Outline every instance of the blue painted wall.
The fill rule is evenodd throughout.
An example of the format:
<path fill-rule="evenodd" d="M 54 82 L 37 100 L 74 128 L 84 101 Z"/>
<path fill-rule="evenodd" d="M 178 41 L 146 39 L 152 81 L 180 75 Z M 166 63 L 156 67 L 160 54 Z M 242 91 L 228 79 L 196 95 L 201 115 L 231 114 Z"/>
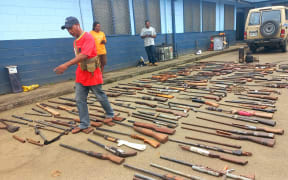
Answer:
<path fill-rule="evenodd" d="M 81 0 L 79 5 L 79 0 L 10 0 L 8 1 L 0 1 L 0 20 L 1 24 L 0 33 L 0 94 L 11 92 L 8 77 L 8 73 L 4 66 L 11 65 L 17 65 L 21 79 L 22 85 L 55 83 L 60 81 L 74 79 L 74 72 L 76 67 L 71 68 L 61 76 L 56 75 L 53 70 L 56 66 L 74 57 L 73 46 L 73 40 L 67 32 L 59 29 L 63 25 L 65 17 L 70 16 L 76 16 L 86 31 L 90 31 L 93 20 L 91 5 L 91 0 Z M 108 42 L 107 46 L 108 58 L 108 63 L 104 70 L 108 71 L 136 65 L 141 55 L 146 58 L 143 41 L 138 35 L 134 35 L 134 24 L 132 0 L 129 0 L 129 6 L 132 35 L 110 36 L 107 37 Z M 198 41 L 198 47 L 204 50 L 209 48 L 210 36 L 214 35 L 223 30 L 224 26 L 224 15 L 222 18 L 224 7 L 224 2 L 229 4 L 229 1 L 221 0 L 208 0 L 217 2 L 217 14 L 219 17 L 216 24 L 217 32 L 211 32 L 183 33 L 183 0 L 178 0 L 175 2 L 176 16 L 176 44 L 177 50 L 179 55 L 191 52 L 196 48 L 195 42 Z M 171 9 L 171 0 L 160 0 L 161 24 L 161 32 L 156 39 L 156 44 L 161 44 L 168 40 L 168 44 L 171 43 L 172 24 Z M 230 42 L 235 41 L 235 31 L 225 31 Z"/>

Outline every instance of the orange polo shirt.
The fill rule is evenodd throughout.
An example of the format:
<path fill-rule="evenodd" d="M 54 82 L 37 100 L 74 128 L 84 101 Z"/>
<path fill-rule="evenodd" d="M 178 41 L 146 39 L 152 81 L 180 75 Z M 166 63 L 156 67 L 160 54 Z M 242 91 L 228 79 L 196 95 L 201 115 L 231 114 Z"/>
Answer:
<path fill-rule="evenodd" d="M 94 85 L 103 84 L 102 72 L 101 72 L 100 68 L 98 68 L 93 72 L 95 73 L 91 73 L 86 70 L 83 71 L 80 67 L 79 63 L 78 66 L 76 70 L 76 80 L 74 80 L 78 83 L 80 83 L 84 86 L 92 86 Z M 95 46 L 94 38 L 89 33 L 85 32 L 84 32 L 79 38 L 74 41 L 74 49 L 76 48 L 75 45 L 75 41 L 76 43 L 77 49 L 79 53 L 86 55 L 90 58 L 97 56 L 97 52 Z"/>
<path fill-rule="evenodd" d="M 106 37 L 104 32 L 100 31 L 101 32 L 97 32 L 93 30 L 91 31 L 90 32 L 90 33 L 93 37 L 95 41 L 97 52 L 98 55 L 105 55 L 106 53 L 106 51 L 105 44 L 101 44 L 101 41 L 104 40 L 106 44 L 106 41 L 107 43 Z"/>

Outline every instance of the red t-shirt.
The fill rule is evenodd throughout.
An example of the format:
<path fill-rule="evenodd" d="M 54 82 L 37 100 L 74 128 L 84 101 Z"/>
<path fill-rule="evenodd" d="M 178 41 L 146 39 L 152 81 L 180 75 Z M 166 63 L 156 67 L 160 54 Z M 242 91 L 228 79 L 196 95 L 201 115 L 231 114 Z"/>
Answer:
<path fill-rule="evenodd" d="M 101 72 L 100 68 L 98 68 L 93 72 L 95 73 L 91 73 L 85 70 L 81 70 L 79 63 L 78 66 L 76 70 L 76 80 L 74 80 L 78 83 L 80 83 L 84 86 L 91 86 L 101 84 L 103 84 L 102 72 Z M 74 41 L 74 50 L 75 48 L 75 41 L 76 41 L 77 48 L 79 53 L 86 55 L 90 58 L 97 56 L 96 48 L 95 45 L 95 41 L 91 34 L 84 32 L 80 37 Z"/>

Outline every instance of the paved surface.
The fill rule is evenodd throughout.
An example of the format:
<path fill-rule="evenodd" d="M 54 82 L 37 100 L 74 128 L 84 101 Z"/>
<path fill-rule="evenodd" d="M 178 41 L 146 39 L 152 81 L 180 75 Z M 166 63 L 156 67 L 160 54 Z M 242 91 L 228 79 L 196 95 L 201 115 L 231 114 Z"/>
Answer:
<path fill-rule="evenodd" d="M 35 90 L 29 92 L 25 92 L 13 94 L 0 95 L 0 112 L 3 111 L 35 102 L 55 97 L 73 92 L 74 81 L 67 81 L 67 82 L 45 85 Z M 133 77 L 137 75 L 148 73 L 182 64 L 213 56 L 219 54 L 235 51 L 241 46 L 244 46 L 241 44 L 236 44 L 238 45 L 232 46 L 228 49 L 219 52 L 209 51 L 203 52 L 202 55 L 189 54 L 181 56 L 177 59 L 163 62 L 159 63 L 159 66 L 153 67 L 149 66 L 145 67 L 133 67 L 115 71 L 109 72 L 104 74 L 104 84 L 106 84 Z"/>
<path fill-rule="evenodd" d="M 108 161 L 103 161 L 75 152 L 59 147 L 59 142 L 98 152 L 105 152 L 104 150 L 86 141 L 88 137 L 109 145 L 117 145 L 92 135 L 82 134 L 63 136 L 60 141 L 44 147 L 40 147 L 26 143 L 22 144 L 12 139 L 12 135 L 6 131 L 0 130 L 0 180 L 16 180 L 20 179 L 27 180 L 51 179 L 64 180 L 88 180 L 92 179 L 107 180 L 126 180 L 131 179 L 135 171 L 126 168 L 112 163 Z M 222 138 L 185 130 L 178 127 L 176 134 L 170 138 L 184 140 L 188 142 L 195 142 L 184 138 L 184 136 L 192 136 L 200 138 L 208 138 L 212 140 L 241 145 L 244 151 L 248 151 L 253 153 L 253 157 L 234 157 L 250 162 L 245 166 L 241 166 L 218 160 L 183 151 L 174 143 L 168 142 L 155 149 L 149 146 L 144 152 L 139 152 L 136 157 L 126 158 L 126 163 L 154 171 L 163 174 L 167 173 L 149 166 L 150 163 L 155 163 L 190 174 L 213 180 L 220 179 L 193 171 L 188 167 L 159 159 L 160 155 L 168 156 L 193 163 L 208 166 L 215 169 L 221 169 L 226 165 L 237 170 L 236 174 L 255 174 L 257 180 L 283 180 L 287 179 L 288 175 L 287 171 L 288 163 L 287 159 L 288 155 L 287 149 L 288 143 L 286 135 L 276 137 L 276 145 L 272 148 L 244 141 L 238 141 Z M 281 89 L 282 94 L 276 104 L 278 109 L 273 119 L 277 121 L 277 127 L 287 130 L 288 124 L 286 118 L 288 115 L 287 109 L 288 105 L 288 94 L 287 89 Z M 286 53 L 268 52 L 270 53 L 258 53 L 261 63 L 287 60 L 288 54 Z M 13 109 L 1 113 L 0 118 L 10 118 L 11 114 L 23 115 L 24 112 L 31 112 L 31 108 L 36 106 L 33 104 Z M 205 61 L 236 61 L 238 53 L 236 51 L 205 59 Z M 226 127 L 203 122 L 195 118 L 197 114 L 190 112 L 188 118 L 181 119 L 181 122 L 187 122 L 222 128 Z M 27 127 L 21 126 L 21 130 L 15 134 L 21 137 L 29 137 L 34 139 L 41 140 L 40 137 L 35 136 L 33 129 Z M 152 72 L 105 85 L 103 89 L 107 89 L 120 83 L 126 83 L 144 77 L 151 77 Z M 134 133 L 131 129 L 117 125 L 111 128 L 125 132 Z M 236 122 L 232 120 L 206 115 L 197 115 L 227 122 Z M 117 137 L 131 141 L 139 144 L 141 142 L 124 136 L 117 135 Z M 48 139 L 55 137 L 55 133 L 43 131 Z M 60 171 L 60 176 L 56 177 L 52 177 L 53 172 L 57 170 Z M 189 101 L 174 99 L 171 101 L 189 103 Z M 65 116 L 72 116 L 62 111 L 58 111 Z M 227 99 L 233 99 L 233 95 L 230 93 Z M 32 119 L 48 119 L 29 116 Z M 64 97 L 73 97 L 75 94 L 69 94 Z M 104 126 L 106 129 L 111 127 Z M 111 101 L 116 98 L 110 98 Z M 127 118 L 133 120 L 135 118 Z"/>

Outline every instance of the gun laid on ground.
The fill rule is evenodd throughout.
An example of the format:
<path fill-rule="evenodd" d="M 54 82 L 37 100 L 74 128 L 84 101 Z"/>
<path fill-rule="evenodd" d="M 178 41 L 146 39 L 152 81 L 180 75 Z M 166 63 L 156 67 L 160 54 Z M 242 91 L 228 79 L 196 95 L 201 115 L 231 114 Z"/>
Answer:
<path fill-rule="evenodd" d="M 153 108 L 157 107 L 157 105 L 148 103 L 147 102 L 139 101 L 133 101 L 125 100 L 117 99 L 114 101 L 128 102 L 132 102 L 136 104 L 145 105 L 150 107 Z"/>
<path fill-rule="evenodd" d="M 163 94 L 159 93 L 145 92 L 138 92 L 136 93 L 144 94 L 152 96 L 155 96 L 169 99 L 175 98 L 173 97 L 175 96 Z"/>
<path fill-rule="evenodd" d="M 210 146 L 202 144 L 190 143 L 182 141 L 177 140 L 169 139 L 169 141 L 182 144 L 198 147 L 211 150 L 220 152 L 234 155 L 241 156 L 251 156 L 252 154 L 251 152 L 247 152 L 240 150 L 239 149 L 235 150 L 226 149 L 218 147 Z"/>
<path fill-rule="evenodd" d="M 269 138 L 273 138 L 276 136 L 272 133 L 260 132 L 253 131 L 249 131 L 233 130 L 229 130 L 217 128 L 210 127 L 206 126 L 202 126 L 197 124 L 187 123 L 182 122 L 182 124 L 191 126 L 203 128 L 208 129 L 214 130 L 223 131 L 235 134 L 245 135 L 250 136 L 262 137 Z"/>
<path fill-rule="evenodd" d="M 122 157 L 129 157 L 137 155 L 137 152 L 135 151 L 125 151 L 121 149 L 111 146 L 108 146 L 100 143 L 96 141 L 89 138 L 88 137 L 88 141 L 101 147 L 117 156 Z"/>
<path fill-rule="evenodd" d="M 143 169 L 131 166 L 132 165 L 124 164 L 124 167 L 130 168 L 135 170 L 149 174 L 160 178 L 160 179 L 167 180 L 184 180 L 184 178 L 180 177 L 178 177 L 168 174 L 163 175 L 159 174 Z"/>
<path fill-rule="evenodd" d="M 231 114 L 236 114 L 244 116 L 255 116 L 265 118 L 271 119 L 273 118 L 273 114 L 271 113 L 261 112 L 251 111 L 235 110 L 236 109 L 227 110 L 219 108 L 211 107 L 206 107 L 207 110 L 221 112 L 225 112 Z"/>
<path fill-rule="evenodd" d="M 77 148 L 67 145 L 60 143 L 60 147 L 61 146 L 68 149 L 83 153 L 89 156 L 98 158 L 99 159 L 105 160 L 109 160 L 114 163 L 118 164 L 122 164 L 125 160 L 124 158 L 118 157 L 114 155 L 108 154 L 97 153 L 92 151 L 88 151 Z"/>
<path fill-rule="evenodd" d="M 134 98 L 145 100 L 154 101 L 165 102 L 169 99 L 165 98 L 156 97 L 144 96 L 138 97 L 140 96 L 138 96 L 124 95 L 125 97 Z"/>
<path fill-rule="evenodd" d="M 222 175 L 222 172 L 217 170 L 211 169 L 213 168 L 205 167 L 203 166 L 190 163 L 175 159 L 163 156 L 160 156 L 160 158 L 166 160 L 177 163 L 191 167 L 192 167 L 192 171 L 193 170 L 203 173 L 214 176 L 218 177 Z"/>
<path fill-rule="evenodd" d="M 117 131 L 108 129 L 100 128 L 99 127 L 95 129 L 98 130 L 114 133 L 117 134 L 125 135 L 130 137 L 136 139 L 142 140 L 143 142 L 148 144 L 155 148 L 159 147 L 160 145 L 161 144 L 157 141 L 150 139 L 147 138 L 143 136 L 136 134 L 130 134 Z"/>
<path fill-rule="evenodd" d="M 135 130 L 135 131 L 148 136 L 152 137 L 158 141 L 162 143 L 166 143 L 168 140 L 168 135 L 160 133 L 155 132 L 149 129 L 143 128 L 141 128 L 127 124 L 119 122 L 113 120 L 114 123 L 119 124 L 124 126 L 129 127 Z"/>
<path fill-rule="evenodd" d="M 196 129 L 189 128 L 185 127 L 180 127 L 183 129 L 190 130 L 194 131 L 208 134 L 213 135 L 224 137 L 232 139 L 241 140 L 245 140 L 267 146 L 272 147 L 275 145 L 275 139 L 271 139 L 265 138 L 256 137 L 240 135 L 236 135 L 228 132 L 216 130 L 216 133 L 209 132 Z"/>
<path fill-rule="evenodd" d="M 174 129 L 162 127 L 152 124 L 148 123 L 137 122 L 130 120 L 127 121 L 134 124 L 132 125 L 135 126 L 142 127 L 144 128 L 151 129 L 155 131 L 163 133 L 172 135 L 173 134 L 177 131 Z"/>
<path fill-rule="evenodd" d="M 138 150 L 142 151 L 146 149 L 146 145 L 142 144 L 132 143 L 125 140 L 122 140 L 108 135 L 95 131 L 94 130 L 93 134 L 96 135 L 100 136 L 109 141 L 113 142 L 118 143 L 117 146 L 125 145 L 125 146 Z"/>
<path fill-rule="evenodd" d="M 284 129 L 278 129 L 263 127 L 258 127 L 249 125 L 245 125 L 233 123 L 226 123 L 222 122 L 209 119 L 196 116 L 196 118 L 207 121 L 211 122 L 225 125 L 239 128 L 244 129 L 258 131 L 262 131 L 270 133 L 279 134 L 284 134 Z"/>
<path fill-rule="evenodd" d="M 202 155 L 213 158 L 217 158 L 221 160 L 226 161 L 233 163 L 242 165 L 246 165 L 248 162 L 249 161 L 245 160 L 236 159 L 228 157 L 222 156 L 218 154 L 212 153 L 206 150 L 200 148 L 189 146 L 191 147 L 182 145 L 179 144 L 179 148 L 180 147 L 184 150 L 189 151 L 200 154 L 201 155 Z"/>
<path fill-rule="evenodd" d="M 153 110 L 159 112 L 167 113 L 172 114 L 176 116 L 188 117 L 189 114 L 187 113 L 179 112 L 167 109 L 161 108 L 150 108 L 138 106 L 135 107 L 138 108 Z"/>
<path fill-rule="evenodd" d="M 196 98 L 190 98 L 184 97 L 186 98 L 182 97 L 177 97 L 177 99 L 181 99 L 190 100 L 191 99 L 193 103 L 194 102 L 204 104 L 211 106 L 217 107 L 220 105 L 218 104 L 213 102 L 207 101 L 201 100 L 203 99 Z"/>

